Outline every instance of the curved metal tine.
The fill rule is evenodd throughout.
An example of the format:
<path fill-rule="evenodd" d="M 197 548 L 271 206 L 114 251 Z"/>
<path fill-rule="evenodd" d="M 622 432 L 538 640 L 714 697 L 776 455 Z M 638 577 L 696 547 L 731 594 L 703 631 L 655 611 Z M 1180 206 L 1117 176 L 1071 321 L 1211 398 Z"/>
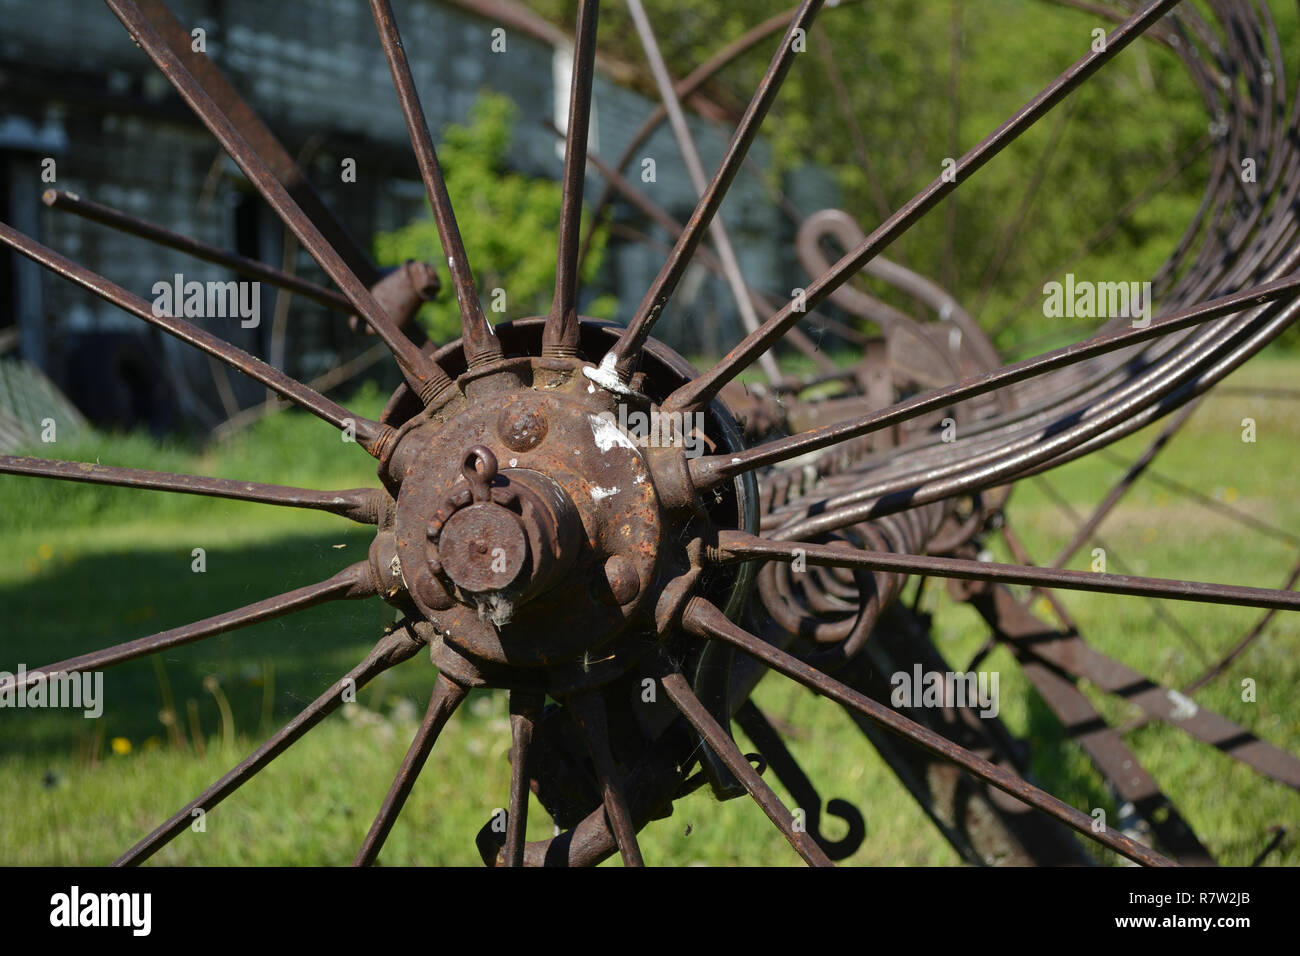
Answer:
<path fill-rule="evenodd" d="M 682 410 L 704 407 L 728 381 L 768 350 L 799 317 L 798 307 L 813 308 L 907 230 L 939 202 L 1032 125 L 1177 4 L 1180 0 L 1151 0 L 1108 35 L 1100 52 L 1094 49 L 1077 61 L 991 134 L 961 157 L 950 171 L 946 170 L 830 268 L 807 286 L 805 303 L 790 302 L 763 323 L 758 331 L 749 335 L 705 374 L 680 387 L 665 401 L 666 410 Z"/>
<path fill-rule="evenodd" d="M 781 45 L 774 55 L 729 144 L 722 161 L 692 214 L 685 230 L 639 306 L 632 321 L 602 360 L 601 367 L 607 376 L 617 373 L 622 381 L 630 376 L 639 358 L 640 351 L 669 298 L 678 284 L 739 169 L 763 119 L 766 115 L 796 54 L 795 37 L 804 35 L 823 0 L 804 0 L 786 31 Z"/>
<path fill-rule="evenodd" d="M 216 106 L 285 189 L 328 242 L 339 254 L 352 272 L 367 286 L 373 286 L 382 275 L 363 247 L 327 206 L 291 155 L 205 52 L 195 51 L 191 34 L 169 9 L 164 0 L 136 0 L 136 4 L 171 50 L 193 76 Z M 349 304 L 347 312 L 355 311 Z"/>
<path fill-rule="evenodd" d="M 261 770 L 344 702 L 345 696 L 353 694 L 381 672 L 412 657 L 424 644 L 403 626 L 383 636 L 359 664 L 322 694 L 228 773 L 116 860 L 114 866 L 139 865 L 191 825 L 197 812 L 207 813 Z"/>
<path fill-rule="evenodd" d="M 1255 307 L 1260 304 L 1291 297 L 1300 292 L 1300 273 L 1172 312 L 1142 328 L 1120 328 L 916 396 L 858 418 L 811 429 L 795 435 L 763 443 L 732 455 L 703 456 L 689 460 L 690 475 L 697 489 L 709 488 L 745 471 L 769 465 L 897 424 L 909 419 L 1078 362 Z"/>
<path fill-rule="evenodd" d="M 0 222 L 0 240 L 25 256 L 122 309 L 190 344 L 246 374 L 343 431 L 353 433 L 358 443 L 373 456 L 378 457 L 394 432 L 390 427 L 353 414 L 343 407 L 256 357 L 181 319 L 156 313 L 152 305 L 136 295 L 45 247 L 5 224 Z"/>
<path fill-rule="evenodd" d="M 374 863 L 391 829 L 402 809 L 442 729 L 469 692 L 467 688 L 440 673 L 435 684 L 426 713 L 377 815 L 354 861 L 352 866 L 369 866 Z"/>
<path fill-rule="evenodd" d="M 543 695 L 511 690 L 510 697 L 510 719 L 513 745 L 511 755 L 511 778 L 506 836 L 502 858 L 506 867 L 523 867 L 526 837 L 529 789 L 529 757 L 534 731 L 544 703 Z"/>
<path fill-rule="evenodd" d="M 104 0 L 110 8 L 276 213 L 353 305 L 355 309 L 388 346 L 409 385 L 427 406 L 453 384 L 445 372 L 408 339 L 370 292 L 262 160 L 142 14 L 134 0 Z"/>
<path fill-rule="evenodd" d="M 834 797 L 824 802 L 814 785 L 787 746 L 781 734 L 754 702 L 752 696 L 736 709 L 734 719 L 775 778 L 782 783 L 792 799 L 805 811 L 806 830 L 833 863 L 848 858 L 860 848 L 866 837 L 866 820 L 860 811 L 846 800 Z M 848 827 L 843 837 L 831 840 L 822 831 L 823 812 L 838 818 Z"/>
<path fill-rule="evenodd" d="M 63 675 L 104 668 L 302 610 L 332 600 L 363 598 L 375 594 L 368 562 L 358 562 L 324 581 L 309 585 L 186 625 L 75 657 L 38 669 L 23 672 L 0 683 L 0 694 Z"/>
<path fill-rule="evenodd" d="M 43 204 L 51 208 L 74 213 L 84 218 L 230 269 L 237 273 L 302 295 L 328 308 L 351 315 L 354 310 L 346 297 L 335 291 L 272 267 L 253 259 L 223 250 L 175 232 L 108 206 L 89 200 L 66 190 L 48 189 L 42 195 Z"/>
<path fill-rule="evenodd" d="M 412 145 L 420 170 L 448 266 L 460 313 L 464 348 L 468 365 L 472 368 L 500 358 L 503 353 L 491 325 L 485 316 L 430 133 L 389 0 L 371 0 L 370 4 Z"/>
<path fill-rule="evenodd" d="M 732 41 L 678 82 L 674 88 L 679 101 L 687 99 L 720 70 L 771 34 L 786 27 L 798 11 L 798 6 L 769 18 Z M 611 168 L 620 173 L 625 168 L 639 148 L 667 116 L 666 108 L 660 103 L 655 107 L 628 141 L 618 159 Z M 578 259 L 579 271 L 585 261 L 597 229 L 615 191 L 608 178 L 594 207 L 590 228 L 584 237 Z M 843 0 L 842 6 L 855 0 Z"/>
<path fill-rule="evenodd" d="M 26 476 L 208 496 L 275 505 L 327 511 L 364 524 L 377 524 L 386 493 L 379 489 L 362 488 L 334 491 L 317 491 L 292 487 L 209 477 L 168 473 L 80 462 L 0 455 L 0 474 Z"/>
<path fill-rule="evenodd" d="M 673 133 L 694 188 L 702 202 L 708 186 L 702 162 L 676 93 L 673 80 L 668 72 L 648 17 L 640 0 L 626 0 L 629 10 L 656 83 L 661 101 L 665 107 Z M 758 328 L 758 316 L 750 297 L 719 209 L 708 222 L 709 232 L 733 299 L 737 305 L 745 331 L 750 334 Z M 759 359 L 761 371 L 769 382 L 779 382 L 781 374 L 773 354 L 768 350 Z M 647 295 L 647 302 L 654 293 L 652 289 Z M 663 298 L 672 293 L 670 287 Z"/>
<path fill-rule="evenodd" d="M 1040 789 L 1005 768 L 991 763 L 904 716 L 861 694 L 772 645 L 736 626 L 719 610 L 704 599 L 694 597 L 683 612 L 682 624 L 689 631 L 703 637 L 727 642 L 774 670 L 864 716 L 885 728 L 906 738 L 938 757 L 950 761 L 1015 798 L 1054 817 L 1083 835 L 1103 844 L 1137 863 L 1150 866 L 1175 866 L 1173 861 L 1113 830 L 1094 832 L 1093 818 Z"/>
<path fill-rule="evenodd" d="M 589 130 L 593 92 L 595 52 L 600 0 L 580 0 L 574 46 L 565 149 L 562 199 L 557 244 L 556 286 L 552 305 L 544 326 L 542 343 L 544 355 L 571 356 L 577 355 L 580 329 L 577 307 L 579 276 L 578 249 L 586 172 Z"/>
<path fill-rule="evenodd" d="M 623 790 L 623 783 L 610 749 L 605 705 L 599 690 L 580 693 L 567 698 L 565 702 L 575 722 L 584 735 L 601 786 L 604 808 L 625 866 L 642 867 L 644 863 L 637 839 L 636 830 Z"/>
<path fill-rule="evenodd" d="M 721 531 L 715 553 L 718 564 L 749 560 L 804 561 L 809 564 L 981 581 L 1147 597 L 1156 597 L 1193 602 L 1300 611 L 1300 592 L 1098 572 L 1054 569 L 954 558 L 860 550 L 795 541 L 771 541 L 738 531 Z"/>
<path fill-rule="evenodd" d="M 678 670 L 674 669 L 660 678 L 671 701 L 744 786 L 751 796 L 805 862 L 812 866 L 834 866 L 809 833 L 796 829 L 794 817 L 771 788 L 755 770 L 736 744 L 708 711 L 692 691 L 689 681 Z"/>

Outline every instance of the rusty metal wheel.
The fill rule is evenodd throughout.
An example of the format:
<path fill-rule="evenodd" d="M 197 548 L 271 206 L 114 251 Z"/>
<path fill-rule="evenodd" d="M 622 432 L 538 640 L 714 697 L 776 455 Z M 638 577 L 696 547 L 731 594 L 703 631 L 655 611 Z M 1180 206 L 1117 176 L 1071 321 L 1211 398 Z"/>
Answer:
<path fill-rule="evenodd" d="M 374 863 L 443 727 L 467 696 L 484 687 L 509 690 L 512 770 L 506 827 L 481 830 L 477 847 L 489 865 L 594 864 L 617 852 L 629 866 L 643 862 L 636 833 L 702 782 L 720 796 L 750 795 L 808 864 L 828 865 L 862 841 L 861 814 L 840 800 L 824 808 L 850 822 L 850 835 L 836 842 L 817 832 L 818 801 L 793 813 L 766 782 L 769 767 L 793 793 L 813 790 L 750 693 L 768 671 L 802 684 L 853 713 L 967 859 L 1072 862 L 1082 857 L 1059 823 L 1137 863 L 1208 862 L 1208 854 L 1158 790 L 1109 727 L 1084 745 L 1123 797 L 1151 820 L 1156 850 L 1030 783 L 1013 740 L 953 709 L 933 716 L 886 705 L 889 672 L 938 661 L 923 618 L 896 601 L 911 575 L 954 580 L 1060 716 L 1087 719 L 1079 679 L 1124 694 L 1142 677 L 1087 647 L 1060 606 L 1062 628 L 1038 623 L 1007 585 L 1287 610 L 1300 609 L 1294 573 L 1280 590 L 1082 571 L 980 560 L 980 540 L 1000 528 L 1010 485 L 1100 449 L 1171 412 L 1170 434 L 1206 392 L 1287 328 L 1300 308 L 1295 216 L 1300 160 L 1267 10 L 1214 2 L 1215 24 L 1174 0 L 1095 9 L 1117 23 L 1102 42 L 869 234 L 839 213 L 814 216 L 801 229 L 803 262 L 816 273 L 802 297 L 776 306 L 745 287 L 718 210 L 823 3 L 811 0 L 751 31 L 710 67 L 764 42 L 775 51 L 716 172 L 706 179 L 679 104 L 692 83 L 669 76 L 639 0 L 628 0 L 664 105 L 639 135 L 668 119 L 701 198 L 626 328 L 578 315 L 579 237 L 599 2 L 578 2 L 554 300 L 548 315 L 492 327 L 484 314 L 389 0 L 370 2 L 439 232 L 463 326 L 459 341 L 420 349 L 401 327 L 438 286 L 431 267 L 413 266 L 382 276 L 326 210 L 290 158 L 159 0 L 105 0 L 127 30 L 334 282 L 337 293 L 228 256 L 65 193 L 47 200 L 295 289 L 366 322 L 392 353 L 405 380 L 378 421 L 361 418 L 311 388 L 3 225 L 4 243 L 98 296 L 236 368 L 350 435 L 378 462 L 379 487 L 331 492 L 28 458 L 0 457 L 2 473 L 183 492 L 327 511 L 376 527 L 368 558 L 319 583 L 188 625 L 53 664 L 24 676 L 24 684 L 120 663 L 327 601 L 379 597 L 403 615 L 366 658 L 215 784 L 127 851 L 117 863 L 140 864 L 188 826 L 193 809 L 211 810 L 339 706 L 346 692 L 424 651 L 437 670 L 426 716 L 355 861 Z M 892 242 L 1128 45 L 1148 33 L 1183 55 L 1216 120 L 1216 166 L 1198 219 L 1156 283 L 1162 310 L 1152 322 L 1117 321 L 1087 340 L 1005 366 L 968 313 L 939 286 L 879 256 Z M 690 263 L 706 258 L 726 276 L 750 331 L 703 375 L 650 336 Z M 843 324 L 864 350 L 861 366 L 793 382 L 782 377 L 770 350 L 829 299 L 883 331 L 877 338 Z M 1293 788 L 1300 787 L 1300 762 L 1204 709 L 1183 728 Z M 912 296 L 938 320 L 921 324 L 846 285 L 864 268 Z M 1266 183 L 1243 194 L 1232 159 L 1244 146 L 1269 159 Z M 548 841 L 524 840 L 530 791 L 564 831 Z M 1177 700 L 1152 682 L 1137 699 L 1153 718 L 1169 719 Z M 764 364 L 769 385 L 732 394 L 727 386 L 752 363 Z M 1131 478 L 1083 525 L 1071 555 L 1125 490 Z M 804 400 L 810 389 L 833 379 L 845 385 L 832 400 Z M 734 718 L 761 752 L 745 755 L 730 734 Z M 817 258 L 828 235 L 848 250 L 833 264 Z M 615 167 L 604 167 L 608 188 L 626 191 Z M 962 424 L 959 442 L 942 436 L 945 421 Z"/>

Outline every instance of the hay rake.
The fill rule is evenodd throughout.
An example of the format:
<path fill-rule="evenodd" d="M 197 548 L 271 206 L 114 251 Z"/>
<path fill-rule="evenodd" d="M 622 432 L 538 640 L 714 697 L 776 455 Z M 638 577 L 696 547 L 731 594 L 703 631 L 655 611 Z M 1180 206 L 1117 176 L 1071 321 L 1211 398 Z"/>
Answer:
<path fill-rule="evenodd" d="M 595 864 L 617 852 L 628 866 L 643 862 L 636 833 L 696 786 L 754 799 L 805 862 L 824 866 L 856 850 L 866 830 L 853 804 L 822 800 L 750 694 L 771 671 L 847 708 L 966 860 L 1061 863 L 1087 859 L 1066 827 L 1138 864 L 1212 863 L 1208 850 L 1075 683 L 1084 679 L 1240 759 L 1262 775 L 1300 789 L 1300 760 L 1203 707 L 1182 718 L 1177 695 L 1089 646 L 1053 596 L 1061 627 L 1039 621 L 1008 585 L 1260 608 L 1266 614 L 1202 683 L 1247 648 L 1277 610 L 1300 610 L 1296 567 L 1279 589 L 1069 570 L 1064 567 L 1209 390 L 1285 330 L 1298 310 L 1296 99 L 1285 90 L 1278 38 L 1265 6 L 1212 1 L 1213 21 L 1175 0 L 1087 8 L 1112 22 L 1104 40 L 869 233 L 843 212 L 818 213 L 799 226 L 799 257 L 814 277 L 798 300 L 775 304 L 746 286 L 718 211 L 815 18 L 835 15 L 812 0 L 755 27 L 679 83 L 669 74 L 639 0 L 628 3 L 662 101 L 618 160 L 607 164 L 587 151 L 599 0 L 579 0 L 573 55 L 554 297 L 548 314 L 492 327 L 485 316 L 389 0 L 370 3 L 445 255 L 463 333 L 458 341 L 420 349 L 402 329 L 439 286 L 432 266 L 416 264 L 383 275 L 325 207 L 284 149 L 159 0 L 105 0 L 112 12 L 334 283 L 335 291 L 232 256 L 70 194 L 50 193 L 46 202 L 295 290 L 368 326 L 388 348 L 405 379 L 377 421 L 363 418 L 277 369 L 5 226 L 4 244 L 129 313 L 197 347 L 349 434 L 378 462 L 378 487 L 331 491 L 5 456 L 0 472 L 321 509 L 375 528 L 368 557 L 325 580 L 211 618 L 48 665 L 22 681 L 103 668 L 333 600 L 382 598 L 402 615 L 362 661 L 221 779 L 121 856 L 118 864 L 141 864 L 188 826 L 193 809 L 211 810 L 342 704 L 345 693 L 423 651 L 437 668 L 427 713 L 354 862 L 374 863 L 441 731 L 467 696 L 487 687 L 510 692 L 511 780 L 505 832 L 484 825 L 476 844 L 488 865 Z M 1212 172 L 1201 209 L 1153 284 L 1160 311 L 1147 323 L 1118 318 L 1087 340 L 1006 365 L 969 313 L 943 287 L 881 255 L 923 216 L 1141 36 L 1177 51 L 1214 119 Z M 897 599 L 914 576 L 948 579 L 1010 649 L 1050 708 L 1070 724 L 1098 723 L 1080 743 L 1117 792 L 1151 827 L 1150 847 L 1030 783 L 1025 757 L 997 722 L 974 720 L 970 707 L 890 707 L 887 675 L 916 666 L 944 670 L 922 617 Z M 578 312 L 583 187 L 589 163 L 606 181 L 597 217 L 619 193 L 668 230 L 674 244 L 625 328 L 584 318 Z M 1049 566 L 1033 565 L 1001 513 L 1011 485 L 1105 447 L 1168 415 L 1164 431 Z M 653 337 L 655 324 L 694 262 L 724 275 L 746 327 L 745 338 L 702 374 Z M 717 169 L 706 177 L 683 115 L 682 100 L 735 58 L 758 47 L 774 51 Z M 665 120 L 675 134 L 700 198 L 688 221 L 675 222 L 621 176 L 640 143 Z M 863 355 L 849 370 L 827 366 L 797 326 L 825 301 L 882 332 L 837 325 Z M 923 323 L 848 284 L 860 272 L 880 278 L 936 316 Z M 785 340 L 823 364 L 810 379 L 784 379 L 770 355 Z M 563 830 L 548 841 L 524 839 L 530 792 Z M 1001 531 L 1019 564 L 980 560 L 980 540 Z M 1235 156 L 1268 157 L 1258 189 L 1242 190 Z M 822 810 L 849 823 L 838 841 L 819 832 Z M 633 416 L 662 425 L 649 442 L 624 425 Z M 736 376 L 759 363 L 768 384 L 739 387 Z M 768 783 L 770 772 L 801 802 L 788 808 Z M 760 752 L 746 755 L 731 736 L 735 720 Z M 823 254 L 828 239 L 847 251 L 832 263 Z M 946 422 L 960 429 L 960 441 L 943 440 Z M 833 382 L 835 398 L 812 397 Z"/>

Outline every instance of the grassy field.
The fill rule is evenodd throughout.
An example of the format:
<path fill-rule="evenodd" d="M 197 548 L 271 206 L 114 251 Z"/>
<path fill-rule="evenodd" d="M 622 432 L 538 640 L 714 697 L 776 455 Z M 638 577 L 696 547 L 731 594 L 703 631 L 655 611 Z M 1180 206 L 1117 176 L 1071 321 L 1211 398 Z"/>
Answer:
<path fill-rule="evenodd" d="M 5 710 L 0 738 L 0 864 L 104 864 L 190 800 L 357 661 L 393 614 L 374 600 L 331 605 L 111 669 L 104 675 L 105 713 L 99 721 L 64 712 Z M 368 530 L 332 516 L 214 500 L 1 477 L 0 487 L 0 670 L 36 666 L 207 616 L 322 578 L 366 554 Z M 182 834 L 154 859 L 165 864 L 334 864 L 351 860 L 409 743 L 435 675 L 419 657 L 385 675 L 205 818 L 206 831 Z M 1300 413 L 1288 399 L 1228 394 L 1209 398 L 1156 463 L 1156 470 L 1269 523 L 1300 532 Z M 791 746 L 824 798 L 848 798 L 866 814 L 869 837 L 850 863 L 869 865 L 954 864 L 958 859 L 843 712 L 773 677 L 757 689 L 759 704 L 790 730 Z M 502 693 L 474 696 L 443 735 L 383 853 L 383 864 L 476 864 L 473 835 L 507 799 L 509 727 Z M 1280 587 L 1297 549 L 1211 512 L 1152 482 L 1133 490 L 1101 528 L 1111 571 Z M 1130 735 L 1129 742 L 1222 863 L 1247 864 L 1264 845 L 1274 824 L 1291 831 L 1268 863 L 1300 863 L 1300 796 L 1168 727 L 1153 724 Z M 35 454 L 325 488 L 373 484 L 373 464 L 329 427 L 299 413 L 284 413 L 215 448 L 159 447 L 144 438 L 99 436 L 76 447 L 44 446 Z M 1179 686 L 1239 639 L 1261 612 L 1078 594 L 1064 600 L 1091 643 L 1168 686 Z M 1280 747 L 1300 753 L 1300 619 L 1280 613 L 1252 649 L 1196 698 Z M 646 860 L 658 864 L 795 864 L 795 854 L 751 801 L 716 802 L 701 789 L 641 835 Z M 1116 809 L 1101 780 L 1023 681 L 1008 654 L 998 651 L 982 667 L 1001 672 L 1001 718 L 1032 747 L 1037 781 L 1076 807 Z M 1007 512 L 1036 561 L 1049 562 L 1074 527 L 1038 482 L 1018 485 Z M 936 644 L 958 670 L 986 636 L 974 612 L 949 602 L 942 587 L 931 582 L 922 605 L 933 612 Z M 1097 455 L 1048 475 L 1051 486 L 1082 514 L 1090 510 L 1123 471 L 1123 464 Z M 1233 377 L 1233 385 L 1296 386 L 1300 360 L 1265 356 Z M 1133 707 L 1084 688 L 1105 715 L 1120 722 L 1134 716 Z M 367 391 L 349 404 L 358 413 L 376 415 L 383 397 Z M 1150 428 L 1114 449 L 1128 461 L 1151 439 Z M 550 820 L 534 805 L 529 836 L 546 836 Z M 1245 417 L 1256 421 L 1256 442 L 1240 440 Z M 1256 681 L 1256 701 L 1242 701 L 1241 680 Z M 205 549 L 206 571 L 192 571 L 194 548 Z M 1091 563 L 1090 544 L 1070 564 L 1081 569 Z"/>

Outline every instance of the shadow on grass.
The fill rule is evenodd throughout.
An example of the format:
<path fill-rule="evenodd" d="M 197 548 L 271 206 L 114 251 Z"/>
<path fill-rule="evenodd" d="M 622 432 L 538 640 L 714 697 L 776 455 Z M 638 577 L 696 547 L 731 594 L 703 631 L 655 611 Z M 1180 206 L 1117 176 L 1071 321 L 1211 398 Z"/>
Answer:
<path fill-rule="evenodd" d="M 261 739 L 286 721 L 360 660 L 396 613 L 376 597 L 360 601 L 337 601 L 112 667 L 103 672 L 103 716 L 87 720 L 79 710 L 0 709 L 0 756 L 107 753 L 116 738 L 118 747 L 192 746 L 194 737 L 241 734 Z M 366 535 L 288 536 L 271 542 L 207 552 L 205 572 L 194 573 L 190 549 L 161 548 L 79 557 L 0 591 L 0 670 L 14 672 L 20 663 L 31 669 L 208 617 L 317 581 L 366 556 Z M 419 659 L 389 672 L 359 694 L 362 702 L 375 706 L 379 697 L 393 693 L 424 697 L 432 683 L 433 670 Z M 176 724 L 169 729 L 162 714 L 170 709 Z"/>

